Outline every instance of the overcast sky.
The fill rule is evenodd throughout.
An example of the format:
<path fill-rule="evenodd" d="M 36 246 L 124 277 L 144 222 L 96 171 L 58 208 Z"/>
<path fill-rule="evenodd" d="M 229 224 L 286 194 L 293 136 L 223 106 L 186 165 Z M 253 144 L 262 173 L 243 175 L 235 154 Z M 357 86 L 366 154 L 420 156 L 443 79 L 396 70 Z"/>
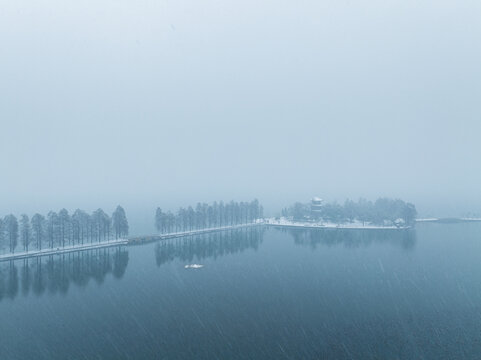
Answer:
<path fill-rule="evenodd" d="M 260 199 L 271 213 L 295 200 L 306 201 L 314 195 L 343 202 L 345 198 L 392 196 L 414 202 L 422 215 L 462 215 L 469 210 L 481 213 L 481 1 L 446 1 L 354 1 L 162 0 L 110 1 L 0 0 L 0 182 L 0 213 L 83 207 L 88 211 L 101 206 L 108 209 L 121 202 L 128 209 L 174 208 L 199 201 Z"/>

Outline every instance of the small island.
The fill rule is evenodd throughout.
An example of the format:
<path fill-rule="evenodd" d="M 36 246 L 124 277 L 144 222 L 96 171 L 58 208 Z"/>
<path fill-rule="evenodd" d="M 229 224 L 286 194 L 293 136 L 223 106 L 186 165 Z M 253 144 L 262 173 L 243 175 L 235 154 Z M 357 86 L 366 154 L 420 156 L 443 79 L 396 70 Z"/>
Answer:
<path fill-rule="evenodd" d="M 326 203 L 321 198 L 315 197 L 308 203 L 297 202 L 291 206 L 282 210 L 280 217 L 272 218 L 266 220 L 267 224 L 278 226 L 297 227 L 328 228 L 365 229 L 407 229 L 411 228 L 415 225 L 417 212 L 415 206 L 400 199 L 380 198 L 373 202 L 361 198 L 357 202 L 347 199 L 342 205 L 335 202 L 331 203 Z"/>

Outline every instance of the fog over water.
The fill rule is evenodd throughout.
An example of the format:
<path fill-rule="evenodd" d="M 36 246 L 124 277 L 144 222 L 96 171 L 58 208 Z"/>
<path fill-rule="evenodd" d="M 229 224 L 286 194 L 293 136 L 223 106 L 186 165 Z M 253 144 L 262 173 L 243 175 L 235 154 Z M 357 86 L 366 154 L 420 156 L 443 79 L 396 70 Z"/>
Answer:
<path fill-rule="evenodd" d="M 478 164 L 481 153 L 481 66 L 481 3 L 474 1 L 263 1 L 101 1 L 69 2 L 50 0 L 20 2 L 7 0 L 0 3 L 0 149 L 1 159 L 0 214 L 42 211 L 62 208 L 113 209 L 119 202 L 126 208 L 134 230 L 151 223 L 155 206 L 172 209 L 201 201 L 260 198 L 270 216 L 294 201 L 305 201 L 315 195 L 342 202 L 347 197 L 400 197 L 417 205 L 419 216 L 464 216 L 470 212 L 481 215 L 481 173 Z"/>
<path fill-rule="evenodd" d="M 0 348 L 3 359 L 217 359 L 383 359 L 478 359 L 480 351 L 481 316 L 478 305 L 481 300 L 481 243 L 479 239 L 480 222 L 456 224 L 418 223 L 416 230 L 275 229 L 270 227 L 254 227 L 167 240 L 135 246 L 105 248 L 0 263 Z M 187 264 L 203 264 L 201 268 L 186 267 Z"/>

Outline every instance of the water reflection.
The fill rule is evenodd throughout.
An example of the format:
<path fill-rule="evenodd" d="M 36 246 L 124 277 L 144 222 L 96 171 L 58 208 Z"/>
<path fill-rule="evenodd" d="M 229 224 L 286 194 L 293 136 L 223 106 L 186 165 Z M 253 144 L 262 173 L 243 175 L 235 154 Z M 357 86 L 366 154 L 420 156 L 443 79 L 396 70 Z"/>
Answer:
<path fill-rule="evenodd" d="M 339 229 L 281 229 L 281 231 L 289 233 L 294 239 L 296 245 L 310 246 L 315 249 L 318 245 L 331 246 L 339 245 L 341 244 L 347 247 L 353 247 L 368 246 L 374 243 L 389 243 L 407 250 L 412 249 L 416 243 L 416 230 L 383 230 L 377 229 L 373 230 L 365 229 L 361 230 Z"/>
<path fill-rule="evenodd" d="M 257 250 L 263 239 L 265 227 L 253 227 L 222 232 L 186 237 L 158 242 L 155 247 L 155 255 L 157 266 L 179 259 L 185 262 L 191 262 L 194 260 L 201 260 L 207 258 L 215 258 L 229 254 L 239 253 L 247 249 L 253 249 Z"/>
<path fill-rule="evenodd" d="M 75 252 L 65 254 L 19 260 L 0 263 L 0 300 L 6 297 L 12 299 L 16 297 L 20 291 L 25 297 L 31 292 L 38 296 L 46 292 L 53 293 L 67 293 L 71 283 L 83 288 L 92 278 L 98 283 L 102 283 L 110 272 L 116 278 L 120 278 L 124 275 L 129 259 L 127 250 L 123 247 L 107 248 Z"/>

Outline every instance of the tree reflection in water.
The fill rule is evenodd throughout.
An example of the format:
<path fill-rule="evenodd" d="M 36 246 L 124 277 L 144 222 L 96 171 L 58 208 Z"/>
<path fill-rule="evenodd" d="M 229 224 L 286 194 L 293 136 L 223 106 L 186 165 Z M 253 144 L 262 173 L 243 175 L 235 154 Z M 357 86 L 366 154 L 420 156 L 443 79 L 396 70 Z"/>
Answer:
<path fill-rule="evenodd" d="M 47 256 L 0 263 L 0 300 L 6 297 L 12 299 L 18 295 L 20 290 L 25 297 L 31 292 L 38 296 L 47 291 L 51 293 L 67 293 L 71 283 L 72 284 L 82 287 L 87 285 L 90 279 L 94 279 L 98 284 L 102 283 L 110 272 L 116 278 L 121 278 L 124 274 L 129 260 L 128 251 L 123 247 L 106 248 Z M 20 277 L 17 271 L 20 267 Z"/>
<path fill-rule="evenodd" d="M 281 229 L 281 231 L 289 233 L 294 239 L 296 245 L 308 246 L 315 248 L 319 245 L 330 246 L 343 245 L 347 247 L 354 247 L 368 246 L 374 243 L 389 243 L 396 246 L 399 246 L 406 250 L 412 249 L 416 243 L 416 231 L 413 229 L 370 229 L 355 230 L 351 229 Z"/>
<path fill-rule="evenodd" d="M 157 266 L 179 259 L 185 262 L 199 261 L 208 258 L 215 258 L 229 254 L 239 253 L 247 249 L 257 249 L 263 240 L 263 236 L 265 231 L 265 227 L 252 227 L 246 228 L 186 237 L 175 239 L 159 241 L 155 247 L 155 255 Z"/>

